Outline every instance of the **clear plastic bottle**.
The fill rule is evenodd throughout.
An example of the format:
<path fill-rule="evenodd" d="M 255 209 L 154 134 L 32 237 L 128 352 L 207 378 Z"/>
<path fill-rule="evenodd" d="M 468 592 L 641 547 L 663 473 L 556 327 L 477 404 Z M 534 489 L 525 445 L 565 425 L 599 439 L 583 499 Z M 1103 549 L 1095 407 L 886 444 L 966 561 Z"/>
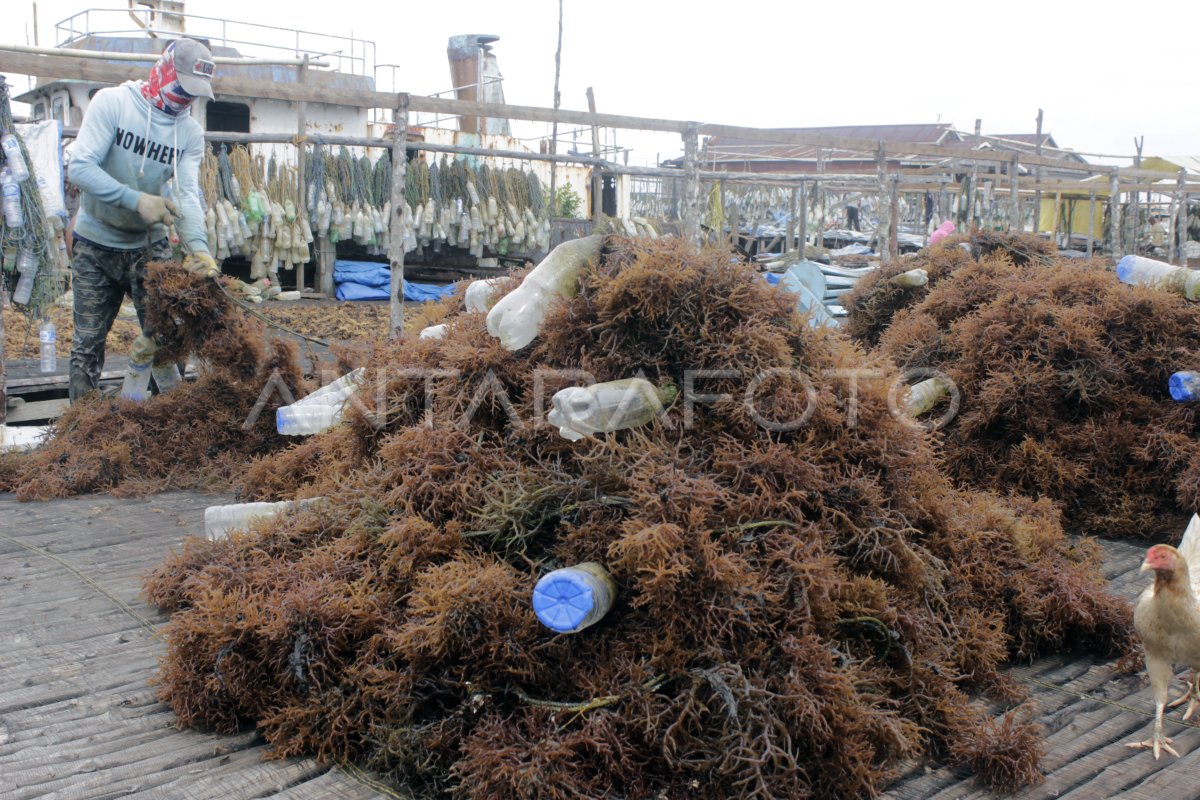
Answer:
<path fill-rule="evenodd" d="M 20 183 L 30 178 L 30 172 L 20 147 L 20 143 L 15 134 L 7 131 L 0 139 L 0 146 L 3 150 L 6 160 L 6 165 L 16 182 Z"/>
<path fill-rule="evenodd" d="M 10 228 L 19 228 L 24 226 L 24 217 L 21 202 L 20 187 L 8 168 L 0 169 L 0 196 L 2 196 L 2 206 L 5 225 Z"/>
<path fill-rule="evenodd" d="M 1139 285 L 1178 293 L 1193 301 L 1200 300 L 1200 271 L 1134 255 L 1127 255 L 1118 262 L 1116 272 L 1119 280 L 1128 284 Z"/>
<path fill-rule="evenodd" d="M 336 402 L 341 403 L 358 390 L 365 373 L 364 368 L 360 367 L 321 387 L 298 401 L 294 405 L 301 405 L 310 404 L 320 400 L 325 403 Z"/>
<path fill-rule="evenodd" d="M 1169 391 L 1172 399 L 1178 402 L 1195 402 L 1200 401 L 1200 372 L 1192 371 L 1181 371 L 1173 374 L 1169 380 Z"/>
<path fill-rule="evenodd" d="M 123 381 L 120 397 L 138 402 L 144 402 L 151 396 L 150 389 L 150 380 L 152 375 L 150 363 L 139 364 L 131 360 L 128 365 Z"/>
<path fill-rule="evenodd" d="M 914 418 L 930 411 L 949 391 L 952 383 L 945 377 L 933 377 L 911 386 L 907 397 L 904 403 L 904 410 L 907 415 Z"/>
<path fill-rule="evenodd" d="M 151 368 L 151 373 L 159 394 L 162 394 L 171 390 L 178 386 L 182 381 L 182 377 L 178 365 L 172 362 L 161 364 L 153 364 Z"/>
<path fill-rule="evenodd" d="M 56 349 L 57 345 L 56 328 L 53 322 L 45 317 L 39 329 L 40 357 L 40 373 L 53 373 L 57 371 L 57 358 Z"/>
<path fill-rule="evenodd" d="M 38 263 L 36 257 L 27 249 L 22 248 L 19 252 L 16 265 L 20 277 L 14 290 L 12 299 L 15 303 L 26 305 L 31 301 L 32 292 L 36 279 Z"/>
<path fill-rule="evenodd" d="M 572 441 L 578 441 L 585 436 L 642 426 L 659 416 L 675 397 L 676 389 L 672 386 L 660 389 L 643 378 L 632 378 L 582 387 L 569 387 L 558 392 L 552 397 L 553 409 L 547 414 L 547 420 L 559 428 L 560 435 Z"/>
<path fill-rule="evenodd" d="M 498 278 L 476 280 L 470 283 L 464 293 L 464 302 L 466 311 L 482 313 L 487 312 L 491 306 L 494 298 L 499 291 Z"/>
<path fill-rule="evenodd" d="M 574 633 L 593 625 L 606 615 L 613 605 L 617 589 L 615 582 L 603 566 L 595 562 L 586 562 L 574 566 L 558 569 L 544 575 L 535 585 L 532 602 L 535 613 L 542 624 L 559 633 Z"/>
<path fill-rule="evenodd" d="M 419 339 L 445 339 L 447 327 L 445 323 L 436 325 L 429 326 L 421 330 L 419 334 Z"/>
<path fill-rule="evenodd" d="M 922 268 L 917 268 L 900 273 L 892 278 L 893 282 L 902 287 L 907 288 L 914 288 L 926 285 L 928 282 L 928 271 Z"/>
<path fill-rule="evenodd" d="M 206 535 L 211 540 L 217 540 L 226 537 L 231 530 L 246 530 L 253 521 L 274 517 L 294 509 L 306 507 L 323 499 L 318 497 L 299 501 L 257 502 L 207 507 L 204 514 Z"/>
<path fill-rule="evenodd" d="M 487 327 L 490 334 L 501 340 L 502 346 L 511 351 L 520 350 L 532 342 L 539 332 L 548 308 L 555 298 L 572 295 L 576 289 L 578 278 L 585 265 L 598 256 L 603 239 L 602 234 L 562 243 L 549 253 L 544 260 L 527 275 L 519 286 L 496 303 L 487 314 Z"/>
<path fill-rule="evenodd" d="M 325 404 L 317 402 L 309 404 L 295 404 L 278 408 L 276 414 L 276 425 L 278 434 L 286 436 L 311 435 L 326 431 L 340 423 L 342 418 L 342 404 Z"/>

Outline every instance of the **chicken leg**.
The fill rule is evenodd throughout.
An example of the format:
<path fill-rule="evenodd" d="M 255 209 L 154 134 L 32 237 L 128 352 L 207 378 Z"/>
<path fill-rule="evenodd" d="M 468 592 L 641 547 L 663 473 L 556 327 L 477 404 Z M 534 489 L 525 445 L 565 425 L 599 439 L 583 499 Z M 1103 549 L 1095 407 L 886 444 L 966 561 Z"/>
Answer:
<path fill-rule="evenodd" d="M 1152 749 L 1155 760 L 1159 760 L 1162 749 L 1179 758 L 1178 752 L 1172 747 L 1173 740 L 1163 735 L 1163 719 L 1172 673 L 1171 664 L 1155 658 L 1147 657 L 1147 668 L 1155 701 L 1156 711 L 1153 737 L 1147 741 L 1127 743 L 1127 747 L 1138 749 Z"/>
<path fill-rule="evenodd" d="M 1188 690 L 1184 695 L 1168 704 L 1167 709 L 1173 709 L 1181 705 L 1187 700 L 1188 705 L 1182 718 L 1185 721 L 1189 719 L 1195 711 L 1200 702 L 1200 671 L 1193 670 L 1188 681 Z"/>

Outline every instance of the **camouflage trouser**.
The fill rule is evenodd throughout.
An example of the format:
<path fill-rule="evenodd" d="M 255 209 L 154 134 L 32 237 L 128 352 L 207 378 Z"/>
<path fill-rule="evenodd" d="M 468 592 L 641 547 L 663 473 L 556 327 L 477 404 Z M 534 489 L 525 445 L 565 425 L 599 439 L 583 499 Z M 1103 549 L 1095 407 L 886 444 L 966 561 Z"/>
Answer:
<path fill-rule="evenodd" d="M 70 360 L 69 398 L 72 402 L 98 387 L 100 374 L 104 363 L 106 339 L 126 294 L 132 297 L 140 325 L 146 335 L 144 309 L 146 263 L 151 260 L 167 260 L 171 258 L 169 243 L 164 239 L 145 248 L 133 250 L 120 250 L 104 247 L 77 237 L 73 241 L 72 263 L 73 317 L 74 330 Z"/>

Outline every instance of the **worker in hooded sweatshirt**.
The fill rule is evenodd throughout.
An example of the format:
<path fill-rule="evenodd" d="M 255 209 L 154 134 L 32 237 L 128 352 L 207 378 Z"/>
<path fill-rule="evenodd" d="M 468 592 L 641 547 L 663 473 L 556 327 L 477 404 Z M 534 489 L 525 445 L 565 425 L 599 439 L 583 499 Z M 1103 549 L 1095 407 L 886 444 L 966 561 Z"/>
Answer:
<path fill-rule="evenodd" d="M 156 347 L 153 332 L 146 329 L 144 281 L 147 261 L 172 258 L 167 226 L 174 224 L 187 255 L 183 265 L 194 273 L 215 277 L 220 271 L 208 247 L 198 188 L 199 167 L 205 147 L 203 131 L 189 111 L 196 96 L 213 97 L 211 82 L 215 66 L 209 51 L 201 42 L 186 38 L 169 42 L 145 81 L 133 81 L 99 91 L 88 106 L 73 151 L 68 177 L 81 191 L 81 205 L 75 225 L 72 252 L 72 273 L 74 333 L 70 361 L 69 395 L 72 403 L 97 387 L 105 355 L 105 340 L 126 294 L 131 295 L 142 330 L 131 351 L 131 363 L 153 364 Z M 180 380 L 176 364 L 154 365 L 154 376 L 161 392 Z"/>

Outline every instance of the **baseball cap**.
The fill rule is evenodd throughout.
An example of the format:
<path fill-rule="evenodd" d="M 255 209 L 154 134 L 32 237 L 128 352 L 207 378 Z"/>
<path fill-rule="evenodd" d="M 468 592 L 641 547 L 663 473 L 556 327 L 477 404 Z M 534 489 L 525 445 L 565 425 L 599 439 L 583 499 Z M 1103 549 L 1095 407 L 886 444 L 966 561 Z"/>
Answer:
<path fill-rule="evenodd" d="M 176 78 L 184 90 L 192 95 L 214 98 L 211 82 L 215 67 L 212 55 L 208 48 L 194 39 L 184 38 L 175 41 L 173 50 Z"/>

